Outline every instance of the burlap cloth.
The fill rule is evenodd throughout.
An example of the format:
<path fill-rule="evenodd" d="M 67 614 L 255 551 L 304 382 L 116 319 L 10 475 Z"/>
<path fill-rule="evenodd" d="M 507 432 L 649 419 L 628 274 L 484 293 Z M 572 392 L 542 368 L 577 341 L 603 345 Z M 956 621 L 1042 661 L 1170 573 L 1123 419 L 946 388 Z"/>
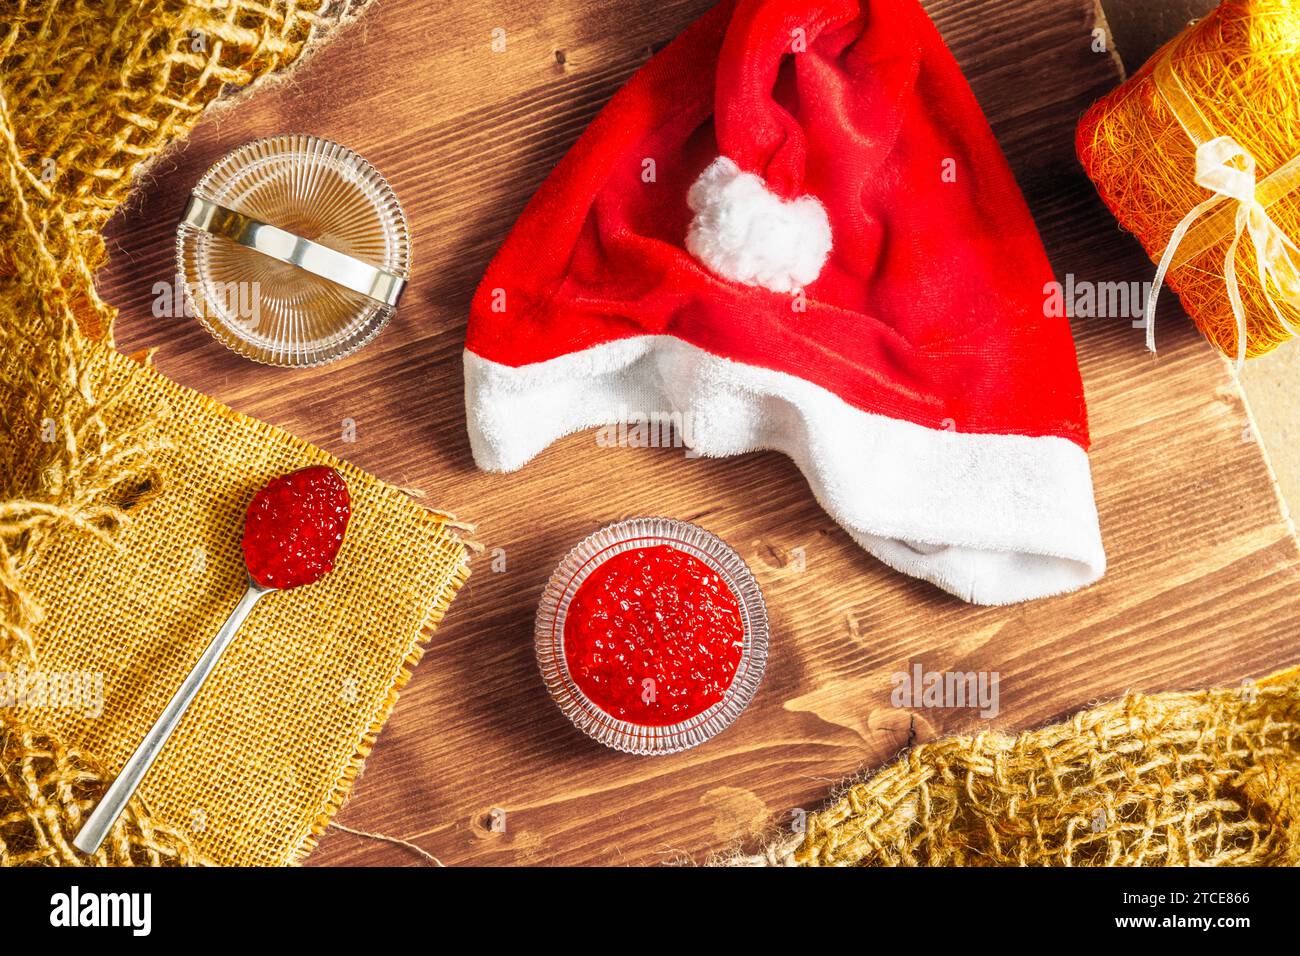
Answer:
<path fill-rule="evenodd" d="M 1220 690 L 1130 696 L 1083 711 L 1065 722 L 1015 736 L 993 732 L 947 738 L 917 746 L 889 766 L 850 786 L 823 811 L 808 816 L 803 833 L 772 841 L 762 853 L 719 860 L 734 865 L 834 866 L 1060 866 L 1295 865 L 1300 862 L 1300 671 L 1299 667 L 1255 683 Z"/>
<path fill-rule="evenodd" d="M 467 574 L 464 526 L 297 439 L 178 386 L 111 347 L 112 308 L 97 297 L 92 277 L 105 258 L 101 230 L 144 166 L 215 104 L 296 62 L 355 11 L 355 4 L 325 1 L 190 0 L 12 0 L 0 9 L 0 438 L 0 673 L 12 699 L 0 702 L 0 863 L 79 863 L 70 841 L 110 775 L 122 765 L 237 601 L 245 582 L 239 543 L 244 508 L 256 489 L 275 475 L 315 462 L 336 465 L 348 482 L 355 512 L 334 572 L 310 588 L 266 596 L 254 610 L 95 862 L 277 864 L 300 860 L 344 798 L 429 634 Z M 69 692 L 102 685 L 102 714 L 91 697 Z"/>

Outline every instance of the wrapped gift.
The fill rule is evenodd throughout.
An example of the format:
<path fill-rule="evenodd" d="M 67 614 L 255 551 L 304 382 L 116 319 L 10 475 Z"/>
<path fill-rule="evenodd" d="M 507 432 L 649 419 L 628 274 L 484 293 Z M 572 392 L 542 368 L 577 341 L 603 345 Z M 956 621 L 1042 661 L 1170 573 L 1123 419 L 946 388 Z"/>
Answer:
<path fill-rule="evenodd" d="M 1147 344 L 1154 349 L 1154 317 L 1162 284 L 1176 291 L 1190 317 L 1213 344 L 1238 360 L 1267 353 L 1297 333 L 1300 320 L 1300 250 L 1292 239 L 1300 234 L 1300 4 L 1287 0 L 1228 0 L 1167 44 L 1129 80 L 1090 109 L 1079 124 L 1076 149 L 1087 172 L 1122 225 L 1138 237 L 1157 266 L 1153 288 L 1146 305 Z"/>

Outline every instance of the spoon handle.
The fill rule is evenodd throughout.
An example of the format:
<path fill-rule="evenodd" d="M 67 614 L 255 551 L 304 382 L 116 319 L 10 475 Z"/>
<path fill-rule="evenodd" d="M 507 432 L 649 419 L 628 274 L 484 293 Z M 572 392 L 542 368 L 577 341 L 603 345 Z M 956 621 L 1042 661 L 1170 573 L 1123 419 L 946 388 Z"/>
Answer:
<path fill-rule="evenodd" d="M 141 742 L 88 818 L 73 841 L 73 846 L 84 854 L 92 854 L 96 852 L 207 678 L 215 668 L 222 654 L 254 605 L 268 591 L 250 581 L 247 589 L 230 615 L 171 699 L 153 726 Z"/>

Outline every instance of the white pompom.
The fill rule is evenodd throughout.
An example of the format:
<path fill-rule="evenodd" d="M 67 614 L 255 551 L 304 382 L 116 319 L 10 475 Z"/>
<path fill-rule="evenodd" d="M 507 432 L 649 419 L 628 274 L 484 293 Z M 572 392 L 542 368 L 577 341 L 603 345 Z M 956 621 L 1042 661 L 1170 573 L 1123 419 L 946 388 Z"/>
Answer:
<path fill-rule="evenodd" d="M 686 200 L 695 213 L 686 237 L 686 249 L 720 277 L 778 292 L 792 292 L 816 280 L 833 245 L 829 221 L 823 205 L 811 195 L 787 201 L 769 191 L 760 177 L 743 171 L 731 160 L 723 155 L 709 165 L 691 187 Z"/>

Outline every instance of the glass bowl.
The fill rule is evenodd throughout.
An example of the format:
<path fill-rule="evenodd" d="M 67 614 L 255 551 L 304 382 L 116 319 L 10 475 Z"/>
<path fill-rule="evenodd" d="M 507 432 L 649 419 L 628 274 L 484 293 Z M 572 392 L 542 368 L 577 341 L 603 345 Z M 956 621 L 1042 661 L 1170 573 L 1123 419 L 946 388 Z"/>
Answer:
<path fill-rule="evenodd" d="M 265 364 L 295 367 L 314 366 L 350 355 L 375 337 L 390 320 L 397 302 L 378 299 L 183 220 L 177 235 L 177 269 L 189 309 L 212 335 L 236 353 Z M 200 200 L 286 232 L 290 240 L 299 237 L 389 274 L 399 288 L 409 276 L 410 240 L 406 219 L 393 190 L 375 168 L 350 149 L 312 136 L 293 133 L 257 140 L 233 150 L 209 170 L 195 186 L 191 205 Z"/>
<path fill-rule="evenodd" d="M 613 749 L 640 755 L 670 754 L 704 743 L 730 725 L 752 700 L 765 670 L 768 642 L 768 620 L 764 600 L 755 578 L 739 554 L 713 534 L 685 521 L 647 516 L 618 522 L 593 533 L 573 548 L 554 571 L 544 591 L 536 616 L 535 649 L 543 680 L 557 705 L 581 731 Z M 639 725 L 612 716 L 589 698 L 571 676 L 565 656 L 564 629 L 570 603 L 585 580 L 605 561 L 622 551 L 667 544 L 696 558 L 718 574 L 737 598 L 743 627 L 742 657 L 724 697 L 702 712 L 679 723 L 663 726 Z"/>

